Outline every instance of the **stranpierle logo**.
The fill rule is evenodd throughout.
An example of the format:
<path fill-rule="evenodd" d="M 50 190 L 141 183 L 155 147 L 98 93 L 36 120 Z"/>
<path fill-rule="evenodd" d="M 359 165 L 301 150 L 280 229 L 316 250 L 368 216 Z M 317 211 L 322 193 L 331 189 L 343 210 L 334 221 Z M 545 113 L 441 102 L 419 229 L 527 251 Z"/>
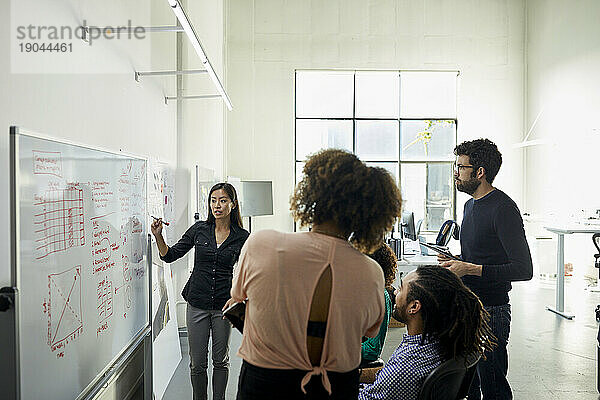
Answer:
<path fill-rule="evenodd" d="M 18 40 L 47 42 L 71 40 L 75 38 L 85 41 L 90 45 L 95 41 L 99 39 L 113 40 L 128 39 L 128 40 L 135 39 L 141 40 L 146 38 L 146 31 L 144 27 L 132 25 L 132 21 L 129 19 L 126 25 L 118 26 L 107 26 L 103 27 L 91 26 L 84 20 L 81 26 L 74 27 L 70 26 L 48 26 L 46 25 L 38 26 L 30 24 L 26 26 L 22 25 L 16 27 L 16 39 Z"/>
<path fill-rule="evenodd" d="M 106 2 L 98 0 L 54 0 L 50 2 L 35 0 L 11 0 L 11 73 L 120 73 L 131 72 L 132 64 L 141 69 L 148 69 L 151 58 L 151 45 L 146 27 L 151 26 L 149 7 L 133 8 L 125 2 Z"/>

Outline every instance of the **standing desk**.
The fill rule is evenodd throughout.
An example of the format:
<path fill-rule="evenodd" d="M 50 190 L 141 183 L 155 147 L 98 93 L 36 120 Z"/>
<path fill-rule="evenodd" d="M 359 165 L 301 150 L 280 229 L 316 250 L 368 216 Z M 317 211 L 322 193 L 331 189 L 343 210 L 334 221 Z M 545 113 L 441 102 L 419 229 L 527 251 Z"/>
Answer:
<path fill-rule="evenodd" d="M 555 307 L 547 306 L 546 309 L 560 316 L 570 320 L 576 316 L 566 312 L 564 306 L 564 288 L 565 284 L 564 267 L 564 234 L 587 233 L 595 233 L 600 232 L 600 225 L 569 224 L 569 225 L 546 226 L 543 228 L 558 235 L 557 255 L 557 268 L 556 291 L 556 303 Z"/>

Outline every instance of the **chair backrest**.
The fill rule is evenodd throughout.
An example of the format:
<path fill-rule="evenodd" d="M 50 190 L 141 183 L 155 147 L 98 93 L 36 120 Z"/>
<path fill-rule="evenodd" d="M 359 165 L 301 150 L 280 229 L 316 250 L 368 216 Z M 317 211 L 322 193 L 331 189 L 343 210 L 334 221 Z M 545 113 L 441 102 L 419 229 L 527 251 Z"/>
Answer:
<path fill-rule="evenodd" d="M 467 395 L 474 377 L 477 362 L 479 361 L 479 357 L 475 357 L 466 362 L 465 358 L 451 359 L 444 362 L 430 373 L 425 380 L 421 388 L 418 400 L 453 400 L 464 399 Z"/>
<path fill-rule="evenodd" d="M 459 229 L 458 224 L 453 220 L 446 220 L 442 225 L 437 236 L 436 241 L 436 245 L 445 246 L 447 245 L 451 238 L 451 237 L 455 237 L 455 239 L 458 239 L 458 235 Z"/>
<path fill-rule="evenodd" d="M 595 246 L 598 252 L 597 254 L 594 254 L 595 260 L 595 264 L 594 262 L 595 268 L 596 268 L 600 269 L 600 233 L 594 233 L 592 239 Z M 600 280 L 599 283 L 600 285 Z"/>
<path fill-rule="evenodd" d="M 424 220 L 423 219 L 419 219 L 416 224 L 415 228 L 417 236 L 419 236 L 422 224 Z"/>
<path fill-rule="evenodd" d="M 380 358 L 376 359 L 378 360 L 368 362 L 362 361 L 359 367 L 359 383 L 372 383 L 375 381 L 377 373 L 382 369 L 384 365 L 384 361 Z"/>

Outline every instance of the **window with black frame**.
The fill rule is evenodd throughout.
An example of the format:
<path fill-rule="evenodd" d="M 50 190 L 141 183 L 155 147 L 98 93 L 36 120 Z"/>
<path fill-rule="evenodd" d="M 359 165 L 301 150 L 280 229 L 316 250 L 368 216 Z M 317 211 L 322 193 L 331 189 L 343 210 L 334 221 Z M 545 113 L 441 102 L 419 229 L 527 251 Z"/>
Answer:
<path fill-rule="evenodd" d="M 297 70 L 295 78 L 295 153 L 296 183 L 300 180 L 304 163 L 308 155 L 325 148 L 340 148 L 353 152 L 369 165 L 383 167 L 395 177 L 402 190 L 405 210 L 414 212 L 416 220 L 422 219 L 421 231 L 436 232 L 446 219 L 455 219 L 455 192 L 453 184 L 453 150 L 457 141 L 456 94 L 458 72 L 454 71 L 419 71 Z"/>

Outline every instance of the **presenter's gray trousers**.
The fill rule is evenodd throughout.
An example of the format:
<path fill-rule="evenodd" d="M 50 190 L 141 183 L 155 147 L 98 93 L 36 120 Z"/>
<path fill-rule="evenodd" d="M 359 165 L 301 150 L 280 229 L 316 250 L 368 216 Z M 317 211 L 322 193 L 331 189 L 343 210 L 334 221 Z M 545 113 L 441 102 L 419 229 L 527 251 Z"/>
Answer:
<path fill-rule="evenodd" d="M 232 326 L 228 320 L 223 320 L 222 310 L 202 310 L 187 304 L 186 317 L 188 333 L 191 379 L 194 400 L 206 400 L 208 379 L 207 373 L 208 361 L 208 351 L 209 337 L 212 336 L 212 359 L 213 365 L 212 384 L 213 400 L 224 400 L 228 380 L 229 358 L 229 340 Z"/>

